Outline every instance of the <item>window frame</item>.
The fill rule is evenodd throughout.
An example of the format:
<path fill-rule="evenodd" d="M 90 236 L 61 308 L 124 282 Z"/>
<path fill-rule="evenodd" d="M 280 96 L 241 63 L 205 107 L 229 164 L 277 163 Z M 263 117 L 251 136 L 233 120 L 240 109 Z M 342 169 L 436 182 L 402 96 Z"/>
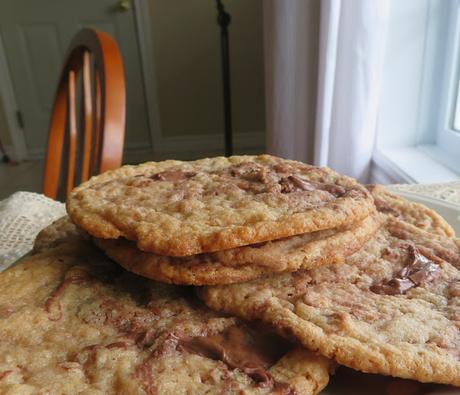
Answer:
<path fill-rule="evenodd" d="M 388 69 L 384 75 L 383 83 L 388 82 L 390 87 L 383 101 L 377 124 L 377 140 L 373 163 L 380 170 L 392 175 L 388 178 L 393 182 L 433 182 L 433 166 L 439 173 L 439 180 L 446 181 L 460 178 L 460 132 L 453 130 L 454 114 L 456 103 L 456 95 L 460 95 L 460 0 L 425 0 L 422 4 L 421 0 L 413 0 L 391 14 L 396 32 L 389 44 L 387 58 Z M 417 14 L 418 22 L 409 21 L 408 25 L 413 28 L 418 40 L 409 50 L 419 55 L 409 59 L 395 59 L 396 66 L 389 62 L 390 56 L 401 52 L 404 47 L 394 40 L 397 35 L 406 33 L 404 24 L 396 22 L 404 13 L 404 6 Z M 402 110 L 395 111 L 395 103 L 389 103 L 395 99 L 395 87 L 406 83 L 403 77 L 408 76 L 407 66 L 414 68 L 415 78 L 407 83 L 410 95 L 403 93 L 399 97 Z M 403 159 L 405 151 L 408 157 L 418 158 L 418 163 L 414 165 Z M 397 0 L 393 0 L 393 4 L 401 5 Z M 442 37 L 447 37 L 444 43 Z M 408 38 L 403 35 L 401 39 Z"/>
<path fill-rule="evenodd" d="M 449 9 L 448 34 L 448 38 L 445 51 L 445 59 L 444 80 L 442 90 L 442 98 L 440 106 L 443 110 L 439 117 L 438 126 L 438 130 L 436 142 L 439 147 L 450 155 L 459 157 L 460 149 L 460 132 L 454 129 L 455 109 L 458 103 L 460 80 L 459 81 L 460 73 L 460 0 L 450 0 Z M 454 166 L 456 171 L 460 171 L 460 162 L 458 166 Z"/>

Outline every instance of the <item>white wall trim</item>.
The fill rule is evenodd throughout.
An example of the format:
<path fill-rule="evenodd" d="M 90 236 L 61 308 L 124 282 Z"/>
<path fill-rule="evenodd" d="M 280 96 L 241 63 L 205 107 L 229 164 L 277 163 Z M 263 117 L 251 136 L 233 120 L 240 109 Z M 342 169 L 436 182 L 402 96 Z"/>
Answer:
<path fill-rule="evenodd" d="M 151 18 L 150 6 L 148 0 L 134 0 L 134 12 L 141 63 L 144 85 L 145 98 L 148 118 L 152 150 L 154 154 L 162 145 L 161 121 L 160 116 L 158 92 L 154 58 L 154 48 L 152 39 Z"/>
<path fill-rule="evenodd" d="M 381 149 L 374 151 L 373 158 L 373 163 L 374 171 L 373 176 L 385 174 L 391 183 L 425 183 L 446 182 L 459 180 L 460 176 L 438 162 L 434 160 L 422 150 L 417 147 L 405 147 L 403 148 Z"/>
<path fill-rule="evenodd" d="M 6 118 L 7 128 L 3 132 L 8 135 L 12 145 L 5 144 L 5 149 L 10 157 L 13 161 L 20 161 L 27 158 L 27 152 L 23 130 L 19 126 L 16 117 L 16 112 L 18 108 L 10 74 L 6 58 L 6 54 L 4 49 L 2 37 L 0 35 L 0 104 L 3 106 Z"/>
<path fill-rule="evenodd" d="M 370 183 L 386 184 L 409 183 L 414 183 L 415 181 L 406 174 L 397 166 L 384 155 L 380 150 L 376 150 L 373 155 L 371 167 Z"/>

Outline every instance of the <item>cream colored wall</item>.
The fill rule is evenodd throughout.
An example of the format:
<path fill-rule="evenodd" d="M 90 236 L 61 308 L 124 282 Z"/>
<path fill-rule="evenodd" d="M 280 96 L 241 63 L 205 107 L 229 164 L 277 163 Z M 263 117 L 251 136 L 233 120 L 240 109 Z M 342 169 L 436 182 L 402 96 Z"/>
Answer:
<path fill-rule="evenodd" d="M 223 133 L 223 114 L 220 45 L 220 32 L 216 20 L 216 2 L 212 0 L 150 0 L 152 19 L 152 34 L 154 46 L 155 69 L 157 82 L 162 134 L 168 136 Z M 230 29 L 231 86 L 232 92 L 233 129 L 235 133 L 265 131 L 264 98 L 263 48 L 263 19 L 262 0 L 225 0 L 224 3 L 232 18 Z"/>
<path fill-rule="evenodd" d="M 4 146 L 7 146 L 12 144 L 12 142 L 10 136 L 8 132 L 9 128 L 8 127 L 4 104 L 2 99 L 0 96 L 0 139 Z"/>

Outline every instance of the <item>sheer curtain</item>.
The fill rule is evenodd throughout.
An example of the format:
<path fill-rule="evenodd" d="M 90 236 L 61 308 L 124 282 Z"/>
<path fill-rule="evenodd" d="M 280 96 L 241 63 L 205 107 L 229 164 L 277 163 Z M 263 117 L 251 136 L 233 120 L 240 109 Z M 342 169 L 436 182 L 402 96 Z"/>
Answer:
<path fill-rule="evenodd" d="M 389 7 L 389 0 L 322 0 L 318 3 L 314 0 L 271 0 L 264 3 L 267 109 L 267 145 L 269 153 L 322 165 L 326 165 L 367 182 L 375 137 L 375 130 L 380 92 L 382 67 Z M 319 18 L 319 25 L 315 34 L 315 23 Z"/>

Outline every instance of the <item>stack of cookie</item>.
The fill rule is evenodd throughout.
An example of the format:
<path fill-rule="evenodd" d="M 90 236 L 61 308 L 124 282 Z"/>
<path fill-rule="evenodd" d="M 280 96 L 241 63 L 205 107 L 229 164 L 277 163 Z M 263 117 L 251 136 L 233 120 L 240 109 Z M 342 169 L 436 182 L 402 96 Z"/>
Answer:
<path fill-rule="evenodd" d="M 94 178 L 74 190 L 66 206 L 73 222 L 93 236 L 96 243 L 109 256 L 128 270 L 158 281 L 186 285 L 220 285 L 247 281 L 272 273 L 291 272 L 339 262 L 360 248 L 374 233 L 378 226 L 373 199 L 366 189 L 354 180 L 326 169 L 264 155 L 206 159 L 190 162 L 169 161 L 124 167 Z"/>
<path fill-rule="evenodd" d="M 0 276 L 0 285 L 6 296 L 0 296 L 0 338 L 10 339 L 0 345 L 0 392 L 14 388 L 61 393 L 179 394 L 317 394 L 328 384 L 329 376 L 338 366 L 339 379 L 344 366 L 358 371 L 426 382 L 460 386 L 460 244 L 450 226 L 432 210 L 393 195 L 380 186 L 366 187 L 333 171 L 265 155 L 206 159 L 193 162 L 170 161 L 129 166 L 97 176 L 74 190 L 66 204 L 70 218 L 61 219 L 38 235 L 35 256 Z M 422 394 L 434 388 L 411 381 L 391 381 L 376 389 L 363 374 L 351 376 L 358 384 L 343 379 L 324 393 Z M 47 355 L 46 361 L 32 363 L 39 354 Z M 14 330 L 21 324 L 26 331 Z"/>

